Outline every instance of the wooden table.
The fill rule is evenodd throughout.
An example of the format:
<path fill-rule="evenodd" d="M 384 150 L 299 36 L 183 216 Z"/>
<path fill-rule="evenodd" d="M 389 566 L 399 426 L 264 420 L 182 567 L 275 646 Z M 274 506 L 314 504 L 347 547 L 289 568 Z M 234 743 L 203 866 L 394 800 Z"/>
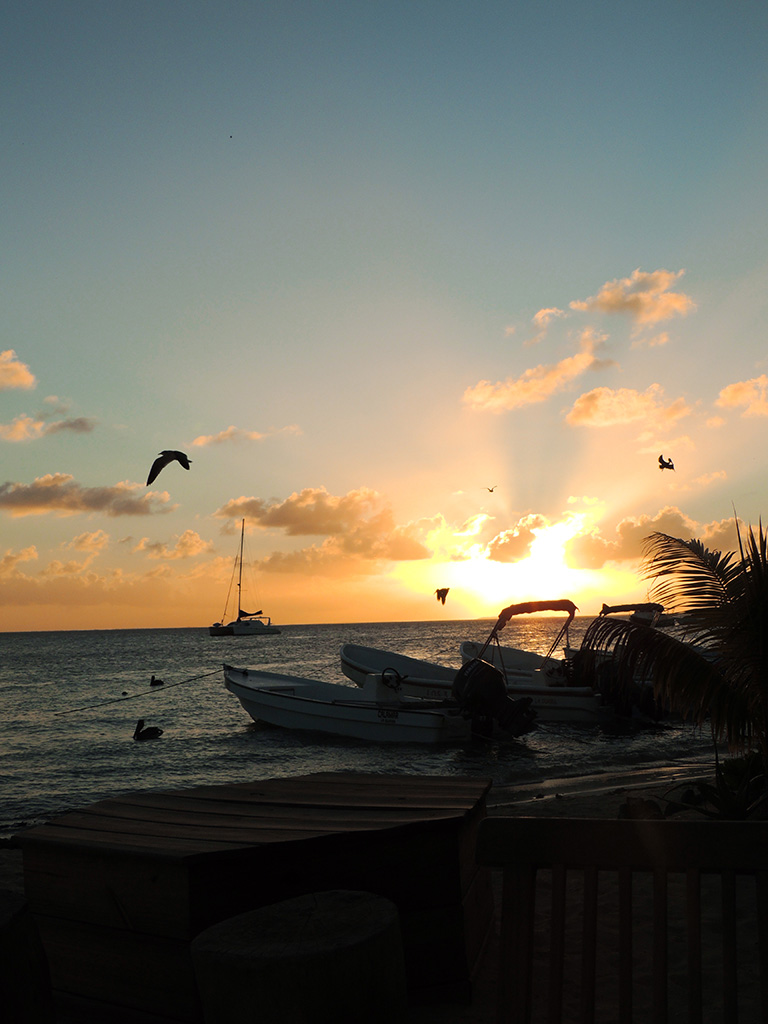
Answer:
<path fill-rule="evenodd" d="M 344 888 L 371 892 L 392 899 L 400 912 L 409 994 L 412 1001 L 451 998 L 469 1001 L 471 980 L 493 917 L 493 897 L 489 869 L 475 864 L 475 839 L 490 781 L 448 777 L 321 773 L 303 776 L 175 791 L 139 792 L 97 803 L 20 834 L 27 898 L 37 920 L 49 960 L 54 990 L 60 1000 L 103 1012 L 103 1020 L 136 1022 L 201 1020 L 189 949 L 190 940 L 206 927 L 239 913 L 310 892 Z"/>

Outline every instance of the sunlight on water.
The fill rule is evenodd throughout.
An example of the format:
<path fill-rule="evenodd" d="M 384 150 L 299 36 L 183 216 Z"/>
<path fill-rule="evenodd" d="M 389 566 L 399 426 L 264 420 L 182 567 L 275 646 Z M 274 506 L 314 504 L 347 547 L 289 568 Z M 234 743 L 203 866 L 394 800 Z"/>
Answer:
<path fill-rule="evenodd" d="M 345 641 L 385 649 L 456 668 L 460 666 L 459 645 L 465 638 L 485 642 L 494 623 L 490 621 L 287 626 L 281 635 L 254 639 L 210 636 L 203 629 L 0 634 L 0 710 L 2 717 L 0 832 L 1 837 L 67 810 L 128 791 L 238 782 L 322 771 L 354 771 L 405 774 L 473 775 L 509 784 L 685 760 L 710 758 L 708 743 L 689 728 L 670 726 L 657 730 L 617 733 L 599 728 L 544 725 L 519 740 L 438 748 L 367 743 L 291 732 L 252 723 L 237 700 L 223 687 L 222 662 L 345 683 L 339 668 L 339 649 Z M 528 618 L 508 624 L 502 642 L 546 654 L 561 620 Z M 159 742 L 135 743 L 131 737 L 139 717 L 165 730 Z M 570 639 L 577 644 L 589 620 L 574 620 Z M 163 687 L 149 687 L 152 673 L 166 682 Z"/>

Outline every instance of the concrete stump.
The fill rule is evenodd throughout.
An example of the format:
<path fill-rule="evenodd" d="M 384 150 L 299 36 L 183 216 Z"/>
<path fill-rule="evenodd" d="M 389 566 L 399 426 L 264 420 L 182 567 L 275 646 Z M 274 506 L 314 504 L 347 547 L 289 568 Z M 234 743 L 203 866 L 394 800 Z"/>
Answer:
<path fill-rule="evenodd" d="M 47 959 L 35 924 L 24 896 L 3 888 L 0 892 L 0 1014 L 4 1020 L 20 1024 L 50 1024 L 55 1018 Z"/>
<path fill-rule="evenodd" d="M 205 1024 L 361 1024 L 388 1024 L 401 1021 L 406 1005 L 406 983 L 398 913 L 392 901 L 369 893 L 339 890 L 304 895 L 231 918 L 202 931 L 191 943 L 191 952 Z"/>

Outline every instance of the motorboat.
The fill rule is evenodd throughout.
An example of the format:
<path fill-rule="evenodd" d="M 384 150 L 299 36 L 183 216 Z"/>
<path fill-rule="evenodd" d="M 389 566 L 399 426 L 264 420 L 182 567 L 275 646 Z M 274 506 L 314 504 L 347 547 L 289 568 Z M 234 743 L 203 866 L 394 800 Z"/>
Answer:
<path fill-rule="evenodd" d="M 676 621 L 675 617 L 665 612 L 663 605 L 653 602 L 609 606 L 604 603 L 599 616 L 604 616 L 612 614 L 629 614 L 629 621 L 638 625 L 645 625 L 657 628 L 675 625 Z"/>
<path fill-rule="evenodd" d="M 224 678 L 227 689 L 235 695 L 253 720 L 289 729 L 322 733 L 372 742 L 418 743 L 437 744 L 468 741 L 476 734 L 487 735 L 487 731 L 477 730 L 477 717 L 456 702 L 434 701 L 401 697 L 383 682 L 380 675 L 370 675 L 357 687 L 343 683 L 333 683 L 247 668 L 238 668 L 224 664 Z M 510 702 L 504 697 L 504 713 L 499 715 L 499 724 L 513 737 L 529 729 L 522 726 L 525 719 L 523 702 Z M 518 728 L 503 716 L 514 714 Z"/>
<path fill-rule="evenodd" d="M 569 649 L 568 630 L 577 610 L 574 602 L 564 599 L 549 601 L 536 601 L 513 604 L 502 610 L 486 642 L 463 641 L 460 646 L 461 660 L 465 665 L 475 660 L 487 661 L 501 672 L 510 695 L 530 697 L 539 722 L 598 723 L 611 716 L 613 710 L 606 705 L 600 692 L 590 684 L 584 685 L 575 677 L 572 664 L 567 657 L 554 654 L 562 646 L 563 652 Z M 545 655 L 501 644 L 498 636 L 510 619 L 519 614 L 539 613 L 545 611 L 564 611 L 567 617 Z"/>
<path fill-rule="evenodd" d="M 340 649 L 341 670 L 345 676 L 359 686 L 363 686 L 372 675 L 380 677 L 383 684 L 393 692 L 406 696 L 432 700 L 453 700 L 453 686 L 457 669 L 444 666 L 381 649 L 346 642 Z"/>
<path fill-rule="evenodd" d="M 608 714 L 598 693 L 590 686 L 571 686 L 563 659 L 553 659 L 519 649 L 495 647 L 468 641 L 461 645 L 460 651 L 464 666 L 475 660 L 483 660 L 501 672 L 509 698 L 530 700 L 537 722 L 598 722 Z M 402 696 L 430 699 L 455 699 L 454 688 L 458 669 L 380 649 L 346 642 L 340 650 L 341 668 L 346 677 L 361 686 L 371 674 L 379 677 L 387 687 Z"/>
<path fill-rule="evenodd" d="M 226 601 L 222 619 L 209 626 L 209 636 L 240 636 L 250 637 L 280 634 L 282 629 L 272 623 L 271 618 L 261 611 L 249 612 L 242 608 L 242 589 L 244 530 L 245 518 L 241 524 L 241 532 L 239 550 L 235 558 L 232 580 L 237 572 L 237 614 L 230 622 L 226 621 L 232 585 L 231 581 Z"/>

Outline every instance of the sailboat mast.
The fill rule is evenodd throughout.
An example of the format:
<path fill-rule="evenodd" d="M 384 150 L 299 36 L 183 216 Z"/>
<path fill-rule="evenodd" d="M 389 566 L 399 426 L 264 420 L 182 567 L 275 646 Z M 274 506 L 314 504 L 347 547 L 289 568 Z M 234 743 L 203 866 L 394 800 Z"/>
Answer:
<path fill-rule="evenodd" d="M 241 590 L 242 580 L 243 558 L 244 528 L 244 517 L 241 524 L 241 539 L 239 565 L 238 588 L 238 612 L 237 621 L 239 621 L 241 616 Z"/>

